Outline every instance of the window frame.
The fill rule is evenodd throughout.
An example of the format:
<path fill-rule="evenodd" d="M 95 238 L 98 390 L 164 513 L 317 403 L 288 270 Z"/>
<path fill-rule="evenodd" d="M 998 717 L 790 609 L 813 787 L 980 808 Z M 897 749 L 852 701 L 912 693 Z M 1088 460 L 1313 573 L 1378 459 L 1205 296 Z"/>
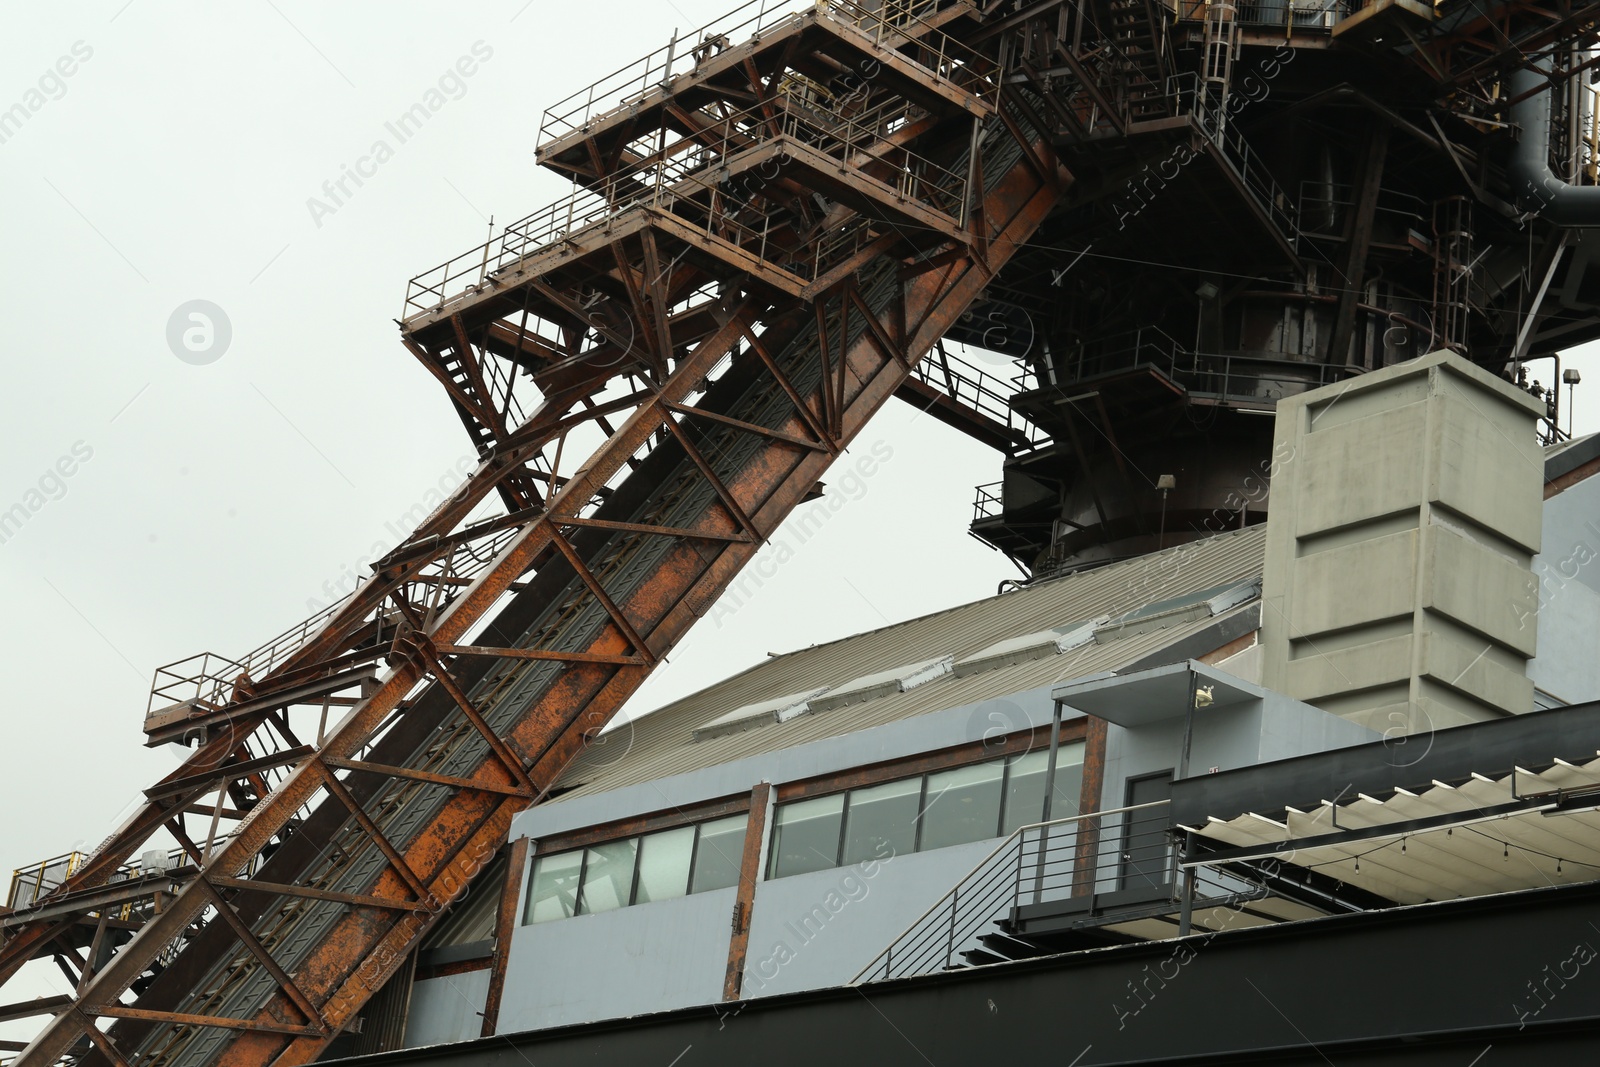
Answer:
<path fill-rule="evenodd" d="M 518 927 L 537 925 L 592 914 L 606 913 L 580 910 L 588 868 L 588 853 L 591 848 L 629 840 L 635 841 L 635 860 L 626 903 L 606 911 L 616 911 L 636 906 L 640 871 L 639 854 L 644 837 L 660 831 L 691 827 L 694 831 L 684 897 L 695 895 L 691 890 L 698 860 L 702 825 L 740 815 L 745 816 L 747 836 L 751 798 L 749 792 L 738 796 L 684 810 L 661 812 L 538 839 L 529 853 L 518 912 Z M 542 859 L 574 851 L 580 852 L 573 914 L 529 923 L 526 918 L 538 864 Z"/>
<path fill-rule="evenodd" d="M 1049 744 L 1051 725 L 1046 723 L 1032 729 L 1022 729 L 1009 734 L 1000 742 L 979 741 L 827 775 L 776 785 L 772 803 L 778 804 L 916 776 L 921 774 L 1018 755 Z M 1085 768 L 1097 757 L 1095 739 L 1089 736 L 1088 716 L 1062 722 L 1058 744 L 1085 742 Z"/>
<path fill-rule="evenodd" d="M 1051 727 L 1046 725 L 1008 735 L 1001 745 L 982 742 L 877 765 L 843 775 L 820 777 L 776 788 L 765 844 L 770 858 L 761 876 L 764 881 L 800 876 L 775 874 L 776 846 L 779 828 L 778 813 L 787 804 L 842 794 L 838 836 L 833 867 L 805 873 L 842 867 L 853 795 L 857 790 L 919 778 L 918 809 L 912 852 L 924 852 L 924 821 L 930 777 L 941 772 L 994 763 L 1001 764 L 999 780 L 1000 797 L 993 834 L 981 841 L 1003 836 L 1008 811 L 1012 768 L 1020 757 L 1042 750 L 1035 747 L 1041 737 L 1047 745 Z M 1098 750 L 1085 717 L 1062 724 L 1057 748 L 1082 744 L 1082 760 L 1074 766 L 1084 767 L 1079 798 L 1092 785 L 1087 769 L 1095 759 L 1103 765 L 1103 749 Z"/>

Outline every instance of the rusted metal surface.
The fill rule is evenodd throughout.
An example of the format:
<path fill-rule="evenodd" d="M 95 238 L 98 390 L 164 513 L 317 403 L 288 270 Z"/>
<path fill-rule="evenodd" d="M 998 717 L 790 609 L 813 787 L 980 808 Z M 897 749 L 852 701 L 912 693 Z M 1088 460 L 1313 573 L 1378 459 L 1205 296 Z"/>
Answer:
<path fill-rule="evenodd" d="M 723 991 L 723 1001 L 737 1000 L 740 996 L 752 922 L 756 888 L 760 878 L 760 864 L 773 802 L 774 790 L 770 783 L 762 782 L 753 787 L 749 800 L 749 811 L 737 887 Z"/>
<path fill-rule="evenodd" d="M 521 891 L 530 853 L 530 839 L 522 835 L 507 844 L 506 872 L 496 919 L 491 974 L 483 1011 L 480 1036 L 491 1036 L 496 1032 L 513 934 L 520 921 Z"/>
<path fill-rule="evenodd" d="M 1085 751 L 1079 806 L 1079 814 L 1091 814 L 1101 811 L 1104 806 L 1103 799 L 1105 763 L 1108 728 L 1107 720 L 1086 715 L 1082 721 Z M 1074 861 L 1076 871 L 1092 872 L 1097 862 L 1100 834 L 1100 819 L 1088 819 L 1080 823 Z M 1085 877 L 1074 882 L 1074 895 L 1093 893 L 1093 879 Z"/>

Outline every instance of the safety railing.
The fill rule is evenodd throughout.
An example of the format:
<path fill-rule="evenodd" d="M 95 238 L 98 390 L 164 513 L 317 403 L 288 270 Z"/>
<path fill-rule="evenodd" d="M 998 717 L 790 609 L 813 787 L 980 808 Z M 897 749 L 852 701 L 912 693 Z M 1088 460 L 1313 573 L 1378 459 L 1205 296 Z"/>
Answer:
<path fill-rule="evenodd" d="M 191 701 L 198 707 L 214 711 L 248 695 L 238 690 L 241 679 L 258 684 L 320 630 L 330 618 L 343 607 L 348 596 L 335 601 L 287 629 L 237 660 L 207 651 L 156 669 L 145 713 Z M 483 572 L 517 532 L 512 528 L 456 545 L 447 556 L 423 569 L 420 576 L 426 580 L 412 602 L 424 612 L 439 610 Z"/>
<path fill-rule="evenodd" d="M 1342 380 L 1349 375 L 1342 365 L 1241 354 L 1204 353 L 1191 350 L 1154 326 L 1100 338 L 1063 362 L 1059 370 L 1062 381 L 1076 383 L 1141 368 L 1152 368 L 1189 390 L 1189 394 L 1233 402 L 1269 402 L 1313 388 Z"/>
<path fill-rule="evenodd" d="M 757 106 L 726 118 L 679 153 L 619 172 L 597 189 L 581 189 L 505 227 L 502 233 L 413 278 L 408 284 L 402 319 L 433 313 L 480 290 L 497 275 L 558 244 L 578 245 L 583 237 L 613 223 L 622 213 L 649 206 L 666 211 L 765 259 L 771 238 L 770 221 L 753 209 L 737 172 L 780 137 L 806 147 L 892 187 L 899 197 L 929 206 L 965 226 L 968 177 L 887 141 L 897 127 L 919 114 L 913 105 L 894 97 L 856 114 L 823 114 L 810 107 L 793 106 L 781 95 L 772 114 Z M 797 262 L 786 252 L 786 265 L 809 280 L 861 246 L 866 231 L 859 227 L 816 245 L 811 255 Z"/>
<path fill-rule="evenodd" d="M 1341 223 L 1344 213 L 1355 208 L 1355 191 L 1353 185 L 1313 179 L 1303 179 L 1299 186 L 1296 215 L 1303 235 L 1329 240 L 1347 241 Z M 1379 191 L 1374 209 L 1375 217 L 1388 223 L 1384 228 L 1403 233 L 1409 230 L 1426 231 L 1430 224 L 1427 214 L 1430 206 L 1419 197 L 1386 188 Z"/>
<path fill-rule="evenodd" d="M 1100 338 L 1089 344 L 1062 364 L 1065 379 L 1075 381 L 1089 379 L 1146 365 L 1154 366 L 1171 376 L 1184 347 L 1158 327 L 1144 327 Z"/>
<path fill-rule="evenodd" d="M 1016 392 L 1017 377 L 994 374 L 952 354 L 942 344 L 915 365 L 911 376 L 927 385 L 944 393 L 959 403 L 1012 430 L 1019 445 L 1034 447 L 1048 439 L 1047 435 L 1014 409 L 1010 401 Z"/>
<path fill-rule="evenodd" d="M 976 486 L 975 494 L 973 522 L 999 517 L 1004 513 L 1003 493 L 1004 481 L 997 481 Z"/>
<path fill-rule="evenodd" d="M 995 923 L 1011 918 L 1017 909 L 1128 889 L 1144 900 L 1176 901 L 1173 854 L 1167 816 L 1167 800 L 1020 826 L 853 978 L 852 984 L 930 973 L 962 964 L 962 953 L 981 947 L 980 935 L 997 931 Z"/>
<path fill-rule="evenodd" d="M 246 672 L 243 663 L 210 652 L 205 652 L 156 668 L 147 707 L 147 715 L 156 709 L 191 701 L 200 706 L 214 709 L 224 706 L 231 699 L 236 681 Z"/>
<path fill-rule="evenodd" d="M 1196 75 L 1191 72 L 1168 78 L 1167 93 L 1176 115 L 1190 117 L 1200 131 L 1217 146 L 1222 156 L 1231 167 L 1252 199 L 1292 247 L 1298 248 L 1299 230 L 1293 201 L 1279 185 L 1260 156 L 1227 120 L 1226 104 L 1204 89 Z"/>
<path fill-rule="evenodd" d="M 1165 800 L 1020 826 L 856 975 L 851 984 L 930 973 L 963 965 L 969 952 L 982 951 L 985 934 L 1025 938 L 1027 924 L 1035 916 L 1055 921 L 1077 915 L 1085 925 L 1099 925 L 1182 910 L 1184 896 L 1207 907 L 1228 906 L 1267 895 L 1264 890 L 1235 876 L 1200 867 L 1181 873 L 1173 846 L 1169 801 Z"/>
<path fill-rule="evenodd" d="M 1349 0 L 1237 0 L 1234 18 L 1238 24 L 1259 27 L 1291 28 L 1295 30 L 1329 29 L 1348 16 L 1355 7 Z M 1206 21 L 1208 8 L 1213 6 L 1210 0 L 1174 0 L 1173 11 L 1180 21 Z"/>
<path fill-rule="evenodd" d="M 815 13 L 869 36 L 877 44 L 897 49 L 909 46 L 916 52 L 910 57 L 935 75 L 948 78 L 975 95 L 987 96 L 995 87 L 980 71 L 983 65 L 980 55 L 928 24 L 924 19 L 950 4 L 950 0 L 881 0 L 877 4 L 847 0 L 751 0 L 704 26 L 673 38 L 667 45 L 623 67 L 550 107 L 543 115 L 537 141 L 540 152 L 553 141 L 588 128 L 614 114 L 638 107 L 651 92 L 668 87 L 679 75 L 692 74 L 723 51 L 744 40 L 772 35 L 785 25 Z"/>
<path fill-rule="evenodd" d="M 87 857 L 84 853 L 75 851 L 41 861 L 13 871 L 6 907 L 16 910 L 28 907 L 57 887 L 80 868 Z"/>
<path fill-rule="evenodd" d="M 84 867 L 90 856 L 80 851 L 74 851 L 13 870 L 6 907 L 12 911 L 27 909 L 38 903 Z M 179 848 L 168 852 L 152 851 L 142 856 L 139 862 L 123 864 L 106 879 L 107 885 L 138 879 L 146 875 L 183 866 L 189 862 L 189 857 Z M 134 918 L 141 910 L 137 900 L 112 906 L 112 917 L 123 920 Z"/>
<path fill-rule="evenodd" d="M 1238 355 L 1196 354 L 1188 366 L 1178 368 L 1173 377 L 1188 387 L 1191 396 L 1207 397 L 1234 403 L 1254 403 L 1266 405 L 1307 390 L 1345 380 L 1351 373 L 1341 365 Z"/>
<path fill-rule="evenodd" d="M 237 660 L 208 651 L 156 668 L 147 705 L 147 715 L 158 708 L 193 701 L 198 705 L 214 709 L 222 707 L 235 698 L 234 689 L 242 677 L 257 682 L 284 662 L 312 636 L 342 604 L 343 600 L 335 602 L 297 623 Z"/>

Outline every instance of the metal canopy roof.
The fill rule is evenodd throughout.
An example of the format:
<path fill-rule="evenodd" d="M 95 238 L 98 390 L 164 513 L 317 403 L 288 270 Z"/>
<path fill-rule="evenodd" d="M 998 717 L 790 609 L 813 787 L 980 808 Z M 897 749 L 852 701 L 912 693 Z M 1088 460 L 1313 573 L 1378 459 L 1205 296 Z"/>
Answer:
<path fill-rule="evenodd" d="M 1408 740 L 1431 747 L 1406 749 L 1386 741 L 1174 784 L 1174 814 L 1179 825 L 1192 834 L 1182 860 L 1185 867 L 1282 864 L 1307 869 L 1396 903 L 1419 903 L 1600 879 L 1600 732 L 1600 704 L 1564 708 L 1449 730 Z M 1320 801 L 1290 800 L 1309 788 L 1328 793 Z M 1254 777 L 1256 802 L 1242 809 L 1236 801 L 1252 792 L 1246 779 Z M 1344 774 L 1364 761 L 1365 774 Z M 1216 814 L 1203 814 L 1209 799 Z M 1344 775 L 1346 784 L 1329 788 Z"/>
<path fill-rule="evenodd" d="M 1211 703 L 1199 710 L 1201 714 L 1264 697 L 1265 691 L 1260 687 L 1196 661 L 1184 661 L 1125 675 L 1075 683 L 1052 690 L 1052 696 L 1069 707 L 1125 727 L 1137 726 L 1183 716 L 1189 707 L 1191 676 L 1198 687 L 1209 687 Z"/>

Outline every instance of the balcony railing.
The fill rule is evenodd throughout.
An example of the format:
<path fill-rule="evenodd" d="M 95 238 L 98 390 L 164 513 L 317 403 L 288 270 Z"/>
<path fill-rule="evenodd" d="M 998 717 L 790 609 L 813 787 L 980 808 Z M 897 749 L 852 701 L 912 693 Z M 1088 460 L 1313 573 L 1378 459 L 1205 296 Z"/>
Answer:
<path fill-rule="evenodd" d="M 1180 909 L 1183 891 L 1169 829 L 1169 800 L 1020 826 L 853 978 L 852 984 L 931 973 L 963 965 L 965 953 L 982 948 L 982 934 L 1015 931 L 1028 915 L 1043 910 L 1088 918 L 1098 911 L 1114 911 L 1138 908 L 1149 913 Z M 1208 904 L 1262 895 L 1260 890 L 1237 879 L 1202 870 L 1194 874 Z"/>
<path fill-rule="evenodd" d="M 941 345 L 914 366 L 912 376 L 925 384 L 946 394 L 962 405 L 983 415 L 1011 431 L 1019 443 L 1026 441 L 1025 449 L 1034 448 L 1048 441 L 1049 436 L 1013 408 L 1011 400 L 1019 390 L 1021 375 L 1005 376 L 992 373 L 949 352 Z"/>

